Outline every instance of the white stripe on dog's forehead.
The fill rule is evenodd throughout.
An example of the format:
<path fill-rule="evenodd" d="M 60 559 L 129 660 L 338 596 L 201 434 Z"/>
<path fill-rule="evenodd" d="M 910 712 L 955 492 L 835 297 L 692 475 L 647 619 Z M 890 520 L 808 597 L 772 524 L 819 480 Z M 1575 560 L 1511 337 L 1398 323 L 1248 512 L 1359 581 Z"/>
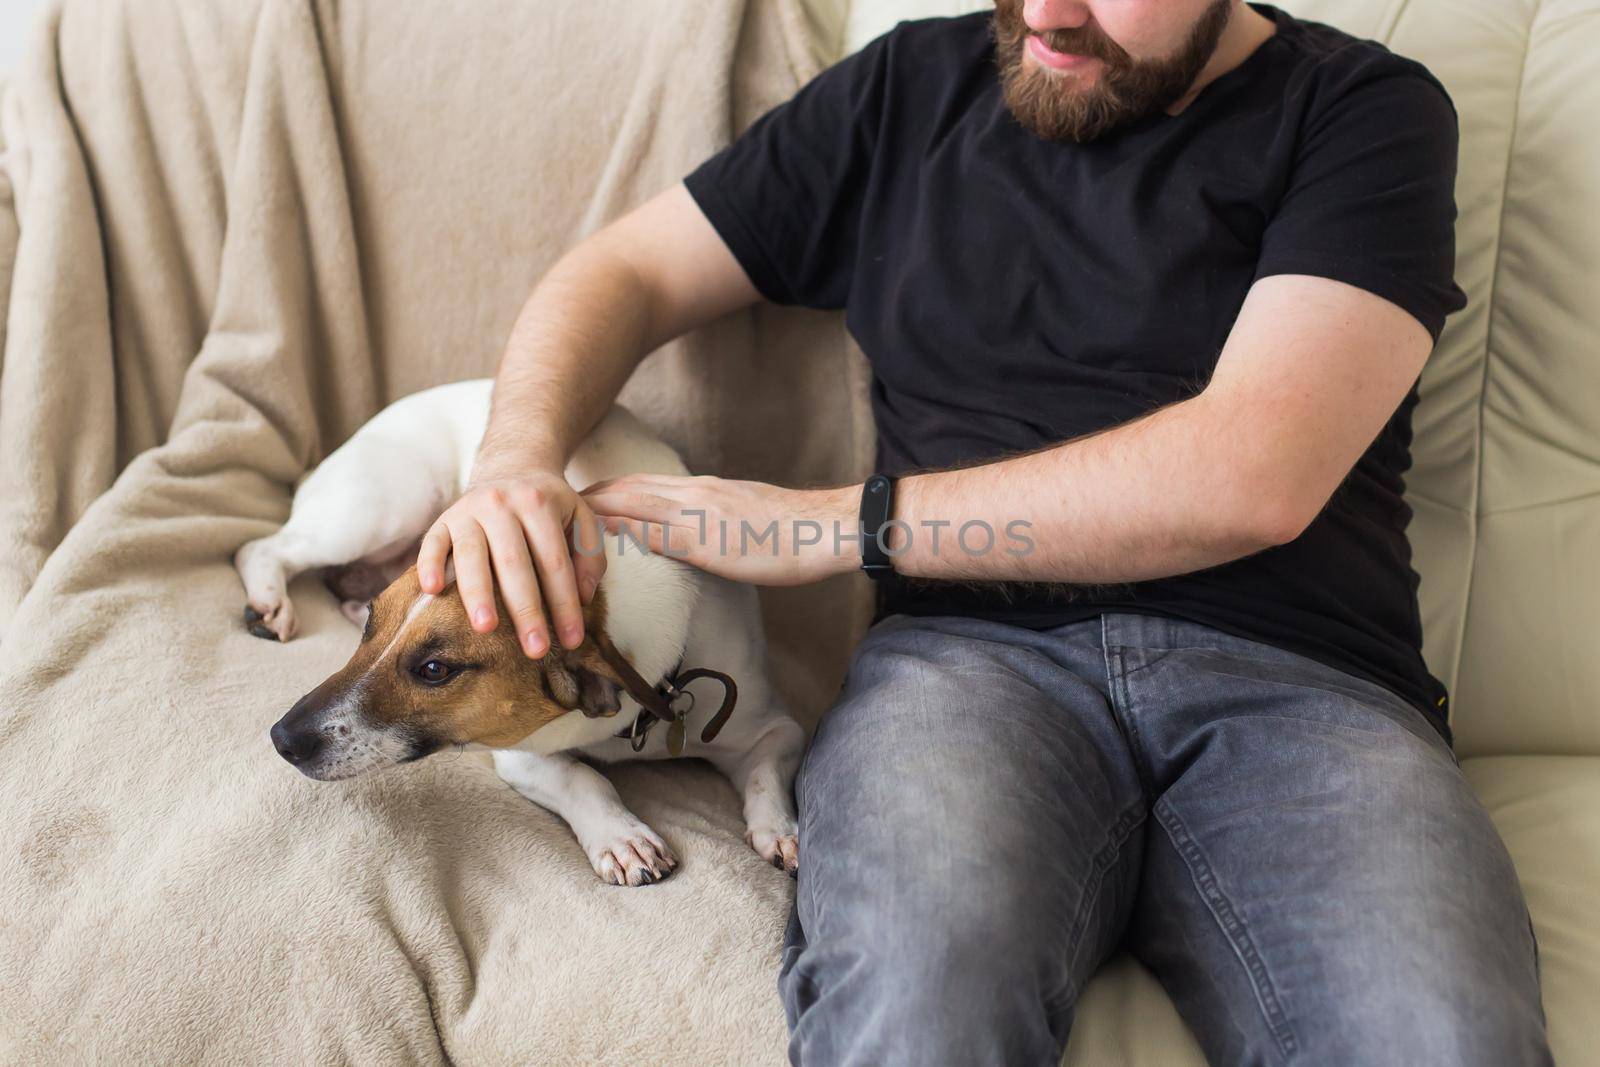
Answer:
<path fill-rule="evenodd" d="M 402 622 L 385 648 L 364 673 L 363 678 L 394 651 L 407 630 L 436 598 L 434 594 L 420 593 L 411 604 Z"/>

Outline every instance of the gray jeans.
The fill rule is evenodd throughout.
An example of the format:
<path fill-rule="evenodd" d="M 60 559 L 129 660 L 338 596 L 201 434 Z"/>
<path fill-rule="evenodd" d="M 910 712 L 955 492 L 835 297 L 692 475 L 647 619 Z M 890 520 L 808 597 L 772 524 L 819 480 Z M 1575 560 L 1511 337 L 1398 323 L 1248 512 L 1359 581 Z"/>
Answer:
<path fill-rule="evenodd" d="M 797 780 L 802 864 L 779 977 L 796 1065 L 1059 1064 L 1083 984 L 1122 945 L 1158 976 L 1213 1064 L 1549 1065 L 1532 926 L 1509 855 L 1445 741 L 1418 710 L 1384 687 L 1288 651 L 1182 620 L 1118 612 L 1040 632 L 971 618 L 890 616 L 873 627 L 855 653 L 837 703 L 820 724 Z"/>

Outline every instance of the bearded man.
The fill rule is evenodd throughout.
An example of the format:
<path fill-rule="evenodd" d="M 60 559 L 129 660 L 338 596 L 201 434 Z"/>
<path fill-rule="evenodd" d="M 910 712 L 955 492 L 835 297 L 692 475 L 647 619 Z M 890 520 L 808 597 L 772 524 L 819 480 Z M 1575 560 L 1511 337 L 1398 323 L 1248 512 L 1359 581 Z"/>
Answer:
<path fill-rule="evenodd" d="M 1000 0 L 991 14 L 904 23 L 825 72 L 670 190 L 572 250 L 537 287 L 508 346 L 472 489 L 442 517 L 418 557 L 424 588 L 439 590 L 451 550 L 463 596 L 482 630 L 495 626 L 495 582 L 531 656 L 550 647 L 542 597 L 562 643 L 575 646 L 601 560 L 572 550 L 573 532 L 599 516 L 612 529 L 646 523 L 652 548 L 757 584 L 813 581 L 865 565 L 881 585 L 878 614 L 800 768 L 799 884 L 778 978 L 796 1064 L 1058 1064 L 1084 983 L 1122 945 L 1157 975 L 1213 1064 L 1549 1064 L 1532 926 L 1507 852 L 1453 757 L 1444 687 L 1425 667 L 1404 493 L 1417 379 L 1447 316 L 1465 303 L 1453 279 L 1457 120 L 1447 93 L 1426 69 L 1373 43 L 1242 0 Z M 871 363 L 880 475 L 863 485 L 799 490 L 712 478 L 626 477 L 574 494 L 559 472 L 642 356 L 675 335 L 758 299 L 839 310 Z M 729 551 L 712 530 L 777 524 L 785 550 Z M 863 540 L 790 536 L 797 519 L 853 530 L 863 520 Z"/>

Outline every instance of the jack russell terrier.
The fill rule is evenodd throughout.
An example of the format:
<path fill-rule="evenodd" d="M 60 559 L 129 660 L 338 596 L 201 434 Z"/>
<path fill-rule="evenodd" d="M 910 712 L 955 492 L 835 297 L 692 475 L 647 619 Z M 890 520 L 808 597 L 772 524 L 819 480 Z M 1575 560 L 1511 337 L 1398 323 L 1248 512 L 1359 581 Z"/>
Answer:
<path fill-rule="evenodd" d="M 561 816 L 571 827 L 599 878 L 617 885 L 645 885 L 668 876 L 678 862 L 662 838 L 625 807 L 612 784 L 579 756 L 607 762 L 683 755 L 704 757 L 724 773 L 743 797 L 747 842 L 767 861 L 793 875 L 799 864 L 792 785 L 804 737 L 769 678 L 756 590 L 615 537 L 602 538 L 608 568 L 584 613 L 584 640 L 570 651 L 555 640 L 541 660 L 526 657 L 502 604 L 495 632 L 474 632 L 453 581 L 437 596 L 422 593 L 412 565 L 422 536 L 444 508 L 461 494 L 488 420 L 493 381 L 473 379 L 403 398 L 381 412 L 306 477 L 295 492 L 290 519 L 278 532 L 240 547 L 234 561 L 247 593 L 246 623 L 255 635 L 287 642 L 297 629 L 287 584 L 298 574 L 318 568 L 363 637 L 348 664 L 300 700 L 270 731 L 277 753 L 310 778 L 331 781 L 418 759 L 450 746 L 491 751 L 498 774 L 521 795 Z M 626 409 L 616 405 L 579 447 L 563 473 L 574 488 L 628 473 L 688 473 L 679 456 Z"/>

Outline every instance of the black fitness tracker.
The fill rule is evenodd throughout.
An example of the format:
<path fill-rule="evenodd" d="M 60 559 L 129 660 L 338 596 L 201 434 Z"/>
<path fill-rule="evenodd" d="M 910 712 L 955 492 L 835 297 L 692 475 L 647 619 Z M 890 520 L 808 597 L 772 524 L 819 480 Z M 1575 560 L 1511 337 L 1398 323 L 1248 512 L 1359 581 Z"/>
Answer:
<path fill-rule="evenodd" d="M 862 494 L 858 519 L 862 558 L 861 569 L 875 581 L 880 581 L 894 573 L 891 555 L 885 550 L 882 541 L 887 525 L 893 517 L 895 478 L 882 474 L 873 474 L 865 482 Z"/>

